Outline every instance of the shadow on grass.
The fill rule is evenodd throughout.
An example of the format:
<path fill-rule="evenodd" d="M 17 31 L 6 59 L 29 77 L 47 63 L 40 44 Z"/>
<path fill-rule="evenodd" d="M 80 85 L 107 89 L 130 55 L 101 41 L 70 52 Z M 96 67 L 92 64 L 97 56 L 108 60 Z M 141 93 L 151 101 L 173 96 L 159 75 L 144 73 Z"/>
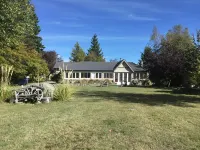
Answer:
<path fill-rule="evenodd" d="M 200 89 L 196 88 L 175 88 L 168 91 L 166 90 L 159 90 L 155 92 L 163 93 L 178 94 L 193 95 L 200 95 Z"/>
<path fill-rule="evenodd" d="M 175 95 L 165 94 L 145 94 L 127 93 L 119 93 L 107 91 L 81 91 L 77 93 L 77 96 L 82 97 L 89 98 L 88 102 L 89 101 L 94 101 L 92 102 L 103 100 L 107 101 L 110 100 L 121 102 L 138 103 L 144 104 L 152 106 L 159 106 L 170 105 L 184 107 L 193 107 L 195 106 L 188 103 L 200 103 L 200 98 L 192 96 Z"/>

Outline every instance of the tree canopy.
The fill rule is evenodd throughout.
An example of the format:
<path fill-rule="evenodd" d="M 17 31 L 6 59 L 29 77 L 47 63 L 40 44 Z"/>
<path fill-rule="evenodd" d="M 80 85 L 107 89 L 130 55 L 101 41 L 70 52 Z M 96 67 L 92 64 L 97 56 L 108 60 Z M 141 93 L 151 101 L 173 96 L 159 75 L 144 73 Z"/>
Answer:
<path fill-rule="evenodd" d="M 193 42 L 192 37 L 189 32 L 187 28 L 184 28 L 180 25 L 175 25 L 172 29 L 168 31 L 166 35 L 160 35 L 155 27 L 153 30 L 153 33 L 151 37 L 150 44 L 145 48 L 143 53 L 141 54 L 141 58 L 140 62 L 144 68 L 148 70 L 150 74 L 150 78 L 155 84 L 160 85 L 187 86 L 194 84 L 195 74 L 199 72 L 200 60 L 199 62 L 200 56 L 200 52 L 197 45 Z"/>
<path fill-rule="evenodd" d="M 42 58 L 41 60 L 41 54 L 34 50 L 27 50 L 26 46 L 21 45 L 14 50 L 10 49 L 10 48 L 2 50 L 0 50 L 0 60 L 1 64 L 5 64 L 10 65 L 14 67 L 14 71 L 12 80 L 13 82 L 17 82 L 19 79 L 23 79 L 25 76 L 29 75 L 32 81 L 35 81 L 38 76 L 45 76 L 49 75 L 49 72 L 47 64 Z"/>
<path fill-rule="evenodd" d="M 52 72 L 53 72 L 53 68 L 56 63 L 56 62 L 58 58 L 58 54 L 54 51 L 43 51 L 42 56 L 42 57 L 46 62 L 48 65 L 49 70 Z"/>
<path fill-rule="evenodd" d="M 37 76 L 44 76 L 49 74 L 47 64 L 42 58 L 41 52 L 43 51 L 44 47 L 42 44 L 42 38 L 38 36 L 40 32 L 40 28 L 38 24 L 39 21 L 37 15 L 36 15 L 34 6 L 30 2 L 30 0 L 0 0 L 0 64 L 5 64 L 14 66 L 14 71 L 12 81 L 16 82 L 21 79 L 28 75 L 30 76 L 32 80 L 36 80 Z"/>
<path fill-rule="evenodd" d="M 38 36 L 39 32 L 40 32 L 40 28 L 38 25 L 38 20 L 34 7 L 30 2 L 30 0 L 19 0 L 15 1 L 11 0 L 0 0 L 0 48 L 10 48 L 14 49 L 15 47 L 20 45 L 21 43 L 25 44 L 28 48 L 37 50 L 38 52 L 43 51 L 44 47 L 41 42 L 41 37 Z"/>

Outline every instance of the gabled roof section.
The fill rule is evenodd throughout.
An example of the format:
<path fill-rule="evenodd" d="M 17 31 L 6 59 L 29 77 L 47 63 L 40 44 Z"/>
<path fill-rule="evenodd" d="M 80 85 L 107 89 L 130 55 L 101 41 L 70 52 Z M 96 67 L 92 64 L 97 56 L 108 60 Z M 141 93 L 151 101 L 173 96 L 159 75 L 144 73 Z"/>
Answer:
<path fill-rule="evenodd" d="M 125 61 L 127 60 L 123 60 L 119 61 L 116 65 L 113 70 L 115 70 L 120 64 L 125 63 L 126 63 L 126 64 L 132 72 L 134 72 L 133 68 L 129 65 L 130 64 Z"/>

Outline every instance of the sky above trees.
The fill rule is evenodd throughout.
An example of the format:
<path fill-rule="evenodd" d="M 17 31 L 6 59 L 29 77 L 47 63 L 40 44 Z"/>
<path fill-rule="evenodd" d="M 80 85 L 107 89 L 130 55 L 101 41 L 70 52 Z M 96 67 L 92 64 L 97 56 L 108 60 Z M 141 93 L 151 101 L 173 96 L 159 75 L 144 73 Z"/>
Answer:
<path fill-rule="evenodd" d="M 137 63 L 140 58 L 141 53 L 148 42 L 154 26 L 157 26 L 160 33 L 164 34 L 173 26 L 177 24 L 181 24 L 185 27 L 189 27 L 190 33 L 195 33 L 200 26 L 199 22 L 200 14 L 200 10 L 198 7 L 200 4 L 200 0 L 156 0 L 152 1 L 146 0 L 32 0 L 32 2 L 36 8 L 36 12 L 39 18 L 42 31 L 41 34 L 46 50 L 56 50 L 56 52 L 63 56 L 64 60 L 68 60 L 71 51 L 75 43 L 78 41 L 83 49 L 87 51 L 90 46 L 90 40 L 95 33 L 97 34 L 105 57 L 108 60 L 116 58 L 122 58 L 128 61 L 132 61 Z"/>

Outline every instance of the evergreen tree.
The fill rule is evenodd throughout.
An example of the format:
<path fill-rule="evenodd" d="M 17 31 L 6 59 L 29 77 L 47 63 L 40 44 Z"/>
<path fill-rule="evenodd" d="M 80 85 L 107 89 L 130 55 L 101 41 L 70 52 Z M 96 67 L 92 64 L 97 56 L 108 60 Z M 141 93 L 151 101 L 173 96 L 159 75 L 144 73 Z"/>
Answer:
<path fill-rule="evenodd" d="M 100 47 L 100 44 L 99 44 L 97 35 L 95 34 L 92 39 L 91 42 L 91 46 L 88 51 L 88 53 L 86 59 L 88 61 L 92 61 L 103 62 L 105 61 L 102 50 Z"/>
<path fill-rule="evenodd" d="M 84 61 L 86 56 L 84 51 L 80 46 L 78 42 L 74 45 L 74 48 L 72 50 L 70 60 L 73 62 L 80 62 Z"/>

